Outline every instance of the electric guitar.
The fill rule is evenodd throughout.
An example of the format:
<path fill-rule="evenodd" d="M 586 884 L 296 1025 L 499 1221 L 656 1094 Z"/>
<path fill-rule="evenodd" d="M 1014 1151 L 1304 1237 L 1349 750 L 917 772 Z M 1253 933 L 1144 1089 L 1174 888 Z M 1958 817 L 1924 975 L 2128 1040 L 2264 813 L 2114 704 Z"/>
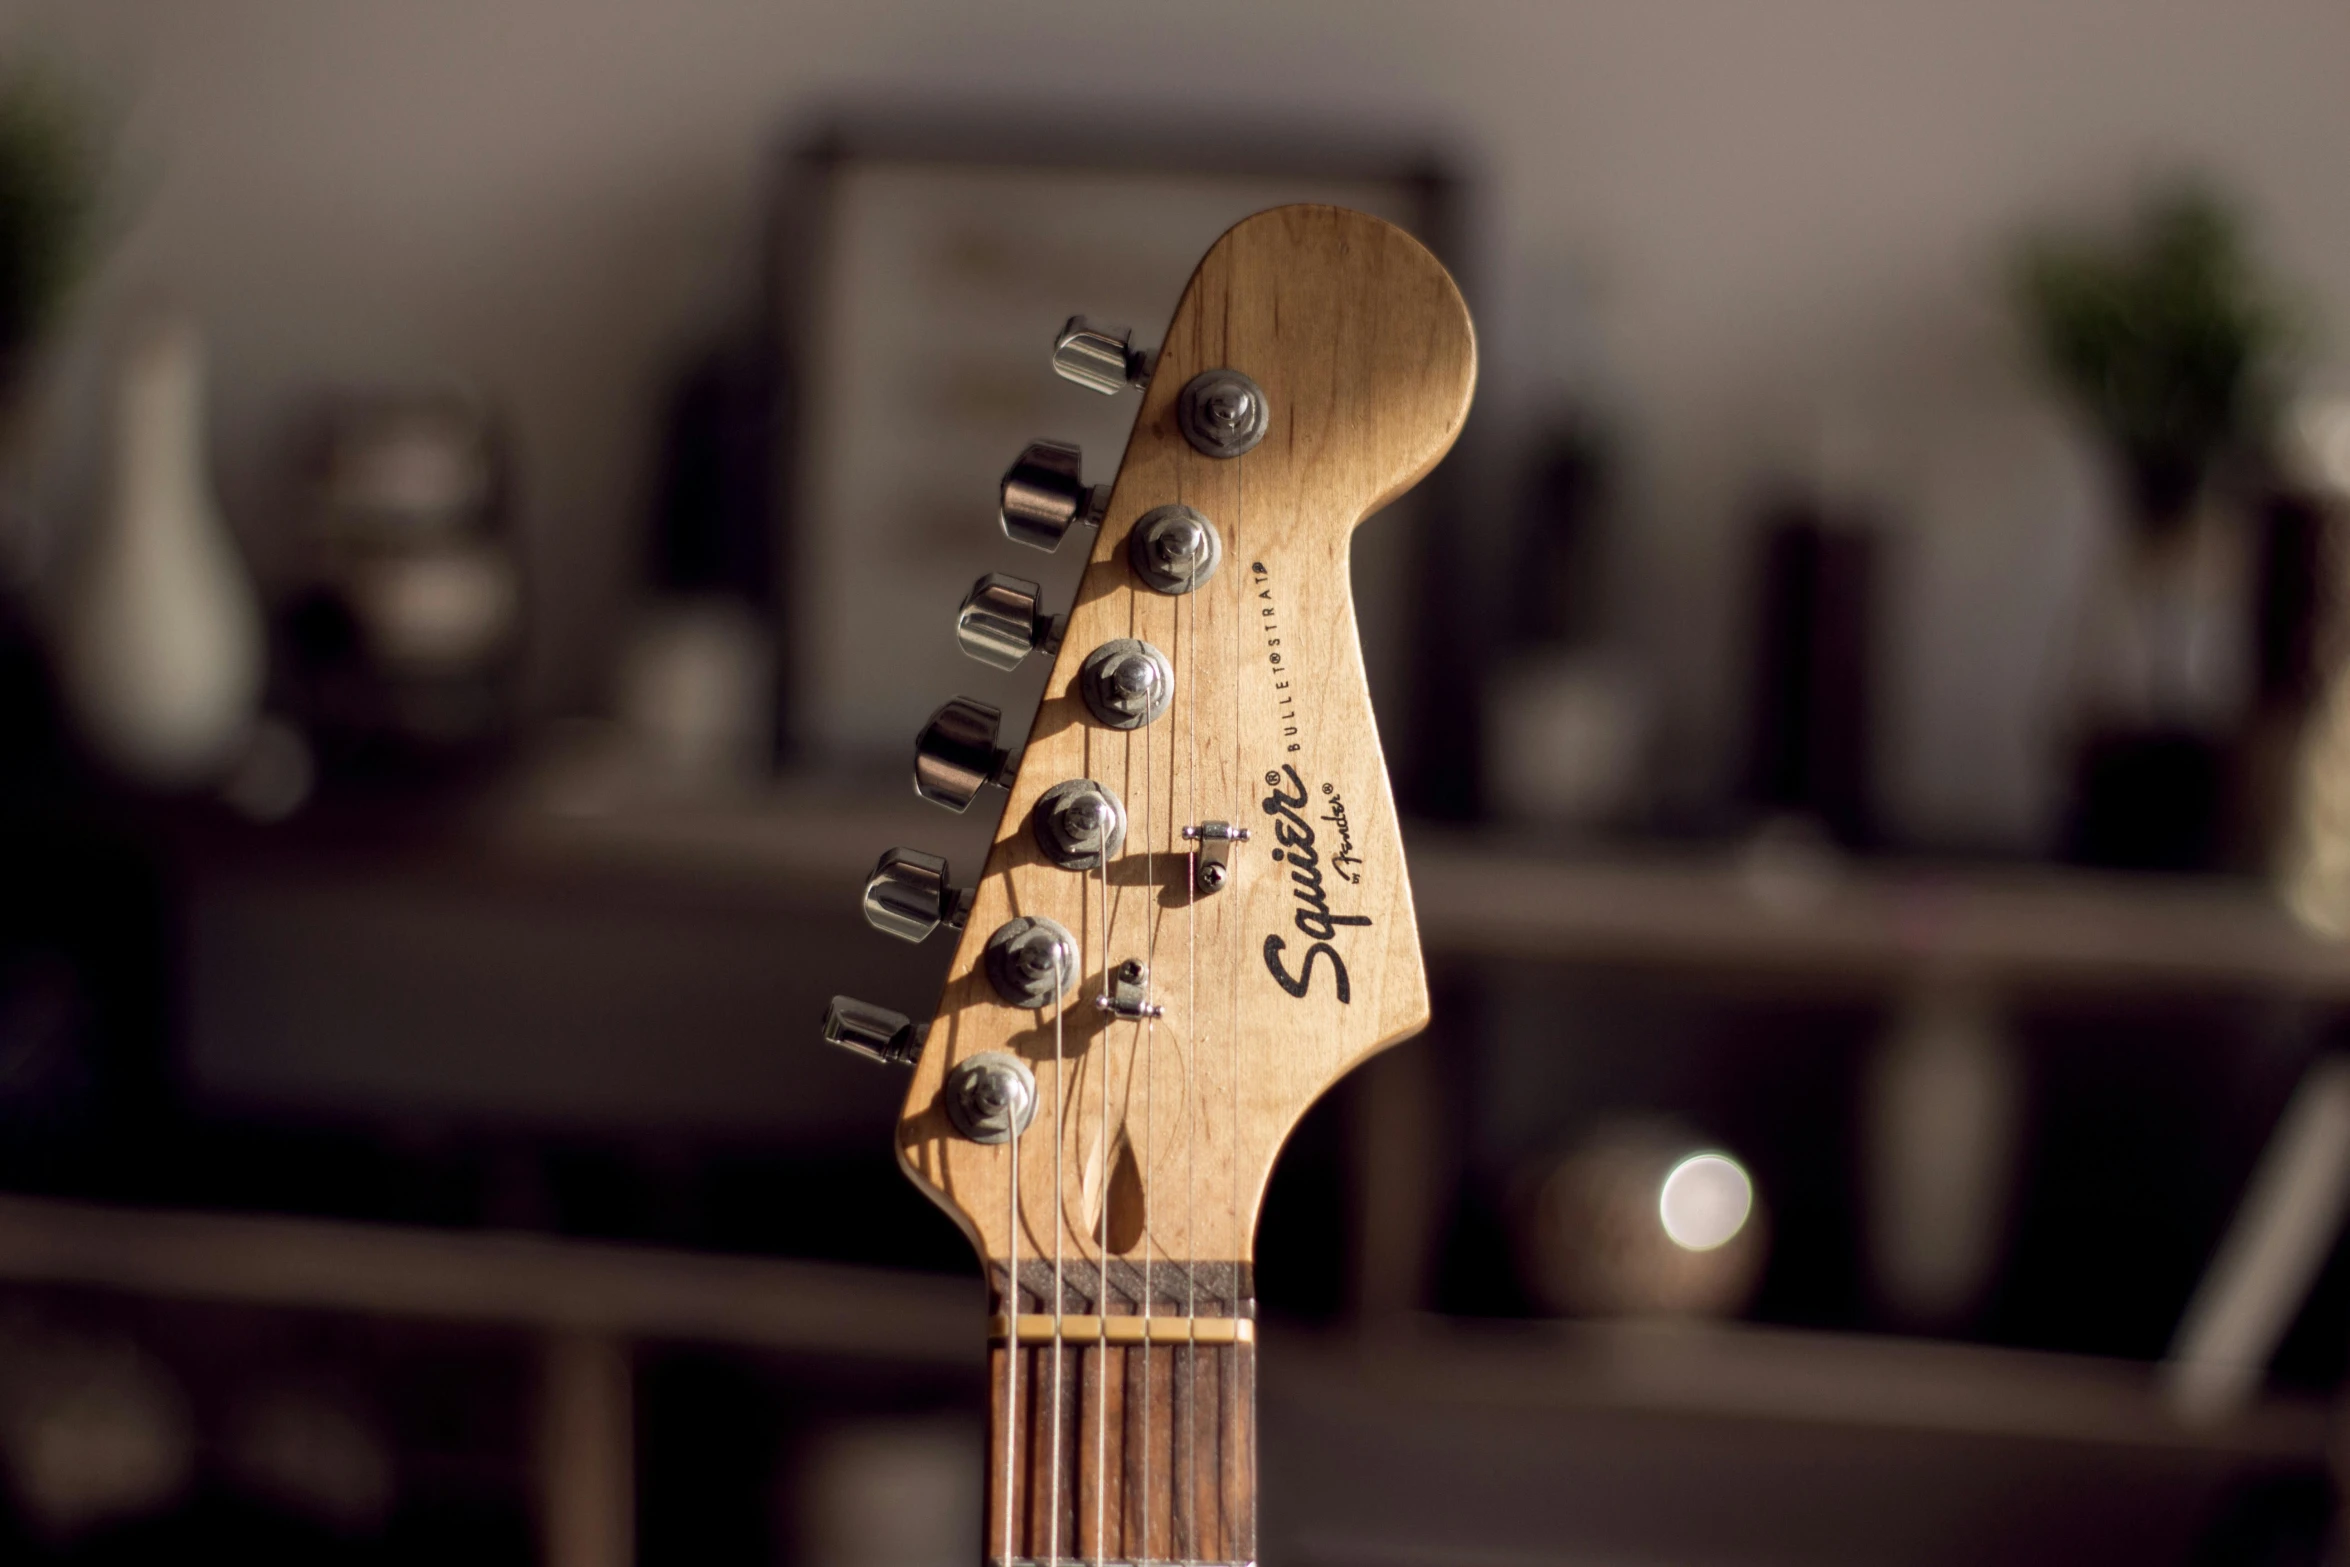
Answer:
<path fill-rule="evenodd" d="M 900 848 L 884 855 L 863 895 L 870 921 L 914 941 L 943 925 L 960 933 L 944 996 L 929 1024 L 835 997 L 825 1037 L 914 1070 L 896 1137 L 902 1167 L 971 1236 L 989 1276 L 991 1397 L 986 1554 L 997 1563 L 1252 1563 L 1257 1545 L 1252 1238 L 1260 1200 L 1280 1145 L 1312 1101 L 1360 1060 L 1426 1026 L 1429 1003 L 1406 868 L 1356 635 L 1347 561 L 1353 528 L 1432 469 L 1465 422 L 1477 367 L 1473 327 L 1452 278 L 1420 244 L 1393 225 L 1340 208 L 1299 205 L 1262 212 L 1226 232 L 1196 268 L 1153 365 L 1126 338 L 1073 319 L 1055 345 L 1061 373 L 1106 392 L 1140 387 L 1140 410 L 1114 484 L 1088 488 L 1072 447 L 1031 445 L 1003 479 L 1002 522 L 1011 539 L 1050 550 L 1073 532 L 1089 558 L 1073 607 L 1053 615 L 1034 585 L 1003 574 L 982 578 L 957 617 L 964 650 L 1000 668 L 1047 656 L 1053 668 L 1025 751 L 1007 754 L 996 710 L 961 697 L 940 708 L 916 744 L 916 792 L 957 812 L 997 787 L 1009 795 L 982 877 L 957 889 L 943 860 Z"/>

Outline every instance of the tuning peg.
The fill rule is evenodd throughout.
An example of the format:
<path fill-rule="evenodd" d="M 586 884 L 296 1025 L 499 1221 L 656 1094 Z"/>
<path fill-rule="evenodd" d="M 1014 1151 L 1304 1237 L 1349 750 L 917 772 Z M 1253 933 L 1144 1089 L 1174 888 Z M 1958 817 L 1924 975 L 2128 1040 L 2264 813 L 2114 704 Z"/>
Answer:
<path fill-rule="evenodd" d="M 959 813 L 967 809 L 980 789 L 992 783 L 1006 783 L 1008 755 L 996 742 L 1002 716 L 999 709 L 967 697 L 956 697 L 937 709 L 919 735 L 915 747 L 914 788 L 920 797 Z"/>
<path fill-rule="evenodd" d="M 1039 612 L 1040 585 L 1003 574 L 991 573 L 978 580 L 962 603 L 956 618 L 956 641 L 967 655 L 998 670 L 1012 671 L 1032 652 L 1057 652 L 1061 627 L 1059 620 Z"/>
<path fill-rule="evenodd" d="M 928 1024 L 917 1024 L 902 1014 L 845 996 L 833 996 L 827 1006 L 823 1024 L 823 1040 L 887 1065 L 912 1065 L 918 1059 L 928 1032 Z"/>
<path fill-rule="evenodd" d="M 966 920 L 974 894 L 972 889 L 955 889 L 949 885 L 949 864 L 944 858 L 903 848 L 885 850 L 865 884 L 861 903 L 866 920 L 876 929 L 914 944 L 923 941 L 942 924 L 959 931 Z"/>
<path fill-rule="evenodd" d="M 1088 487 L 1082 481 L 1081 452 L 1077 445 L 1041 440 L 1027 446 L 1005 473 L 1000 484 L 1000 519 L 1005 534 L 1013 540 L 1048 552 L 1055 550 L 1070 526 L 1080 521 L 1097 527 L 1109 501 L 1109 486 Z"/>
<path fill-rule="evenodd" d="M 1095 327 L 1083 316 L 1072 316 L 1055 337 L 1052 360 L 1054 370 L 1064 378 L 1110 396 L 1144 384 L 1149 374 L 1149 354 L 1131 348 L 1131 330 Z"/>

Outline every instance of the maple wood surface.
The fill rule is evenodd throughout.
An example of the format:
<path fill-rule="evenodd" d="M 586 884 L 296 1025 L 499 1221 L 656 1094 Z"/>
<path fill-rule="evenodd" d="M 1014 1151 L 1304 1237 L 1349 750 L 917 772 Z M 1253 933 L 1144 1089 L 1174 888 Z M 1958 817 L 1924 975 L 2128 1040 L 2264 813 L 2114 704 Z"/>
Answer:
<path fill-rule="evenodd" d="M 1006 1338 L 991 1351 L 987 1552 L 1005 1563 L 1079 1559 L 1245 1563 L 1257 1555 L 1252 1229 L 1280 1143 L 1315 1097 L 1363 1057 L 1425 1026 L 1430 1012 L 1408 877 L 1357 637 L 1347 562 L 1353 528 L 1439 461 L 1465 420 L 1476 368 L 1473 332 L 1454 283 L 1422 246 L 1391 224 L 1333 207 L 1292 206 L 1256 215 L 1225 234 L 1199 265 L 1174 316 L 1142 404 L 908 1096 L 897 1140 L 902 1164 L 978 1244 Z M 984 970 L 987 939 L 1009 919 L 1041 915 L 1071 931 L 1081 952 L 1076 984 L 1057 1006 L 1022 1011 L 999 1000 Z M 953 1133 L 940 1094 L 956 1063 L 998 1049 L 1017 1053 L 1035 1072 L 1038 1109 L 1012 1144 L 977 1145 Z M 1084 777 L 1108 786 L 1127 811 L 1123 850 L 1096 872 L 1061 870 L 1036 847 L 1032 811 L 1049 787 Z M 1142 639 L 1165 654 L 1175 679 L 1168 711 L 1137 731 L 1095 721 L 1075 684 L 1088 653 L 1114 639 Z M 1127 565 L 1128 534 L 1140 517 L 1173 502 L 1204 513 L 1223 540 L 1219 570 L 1187 595 L 1151 592 Z M 1180 433 L 1177 399 L 1194 375 L 1214 367 L 1241 371 L 1262 387 L 1271 420 L 1261 444 L 1233 460 L 1200 455 Z M 1220 890 L 1197 894 L 1185 828 L 1217 821 L 1247 828 Z M 1117 1018 L 1099 1006 L 1121 964 L 1147 964 L 1152 1018 Z"/>
<path fill-rule="evenodd" d="M 1450 276 L 1420 244 L 1392 224 L 1330 206 L 1288 206 L 1254 216 L 1226 233 L 1201 262 L 1169 327 L 1099 530 L 1082 583 L 898 1129 L 902 1165 L 973 1236 L 995 1279 L 1014 1250 L 1011 1149 L 958 1139 L 939 1100 L 950 1068 L 981 1050 L 1015 1051 L 1036 1073 L 1039 1109 L 1018 1146 L 1020 1271 L 1060 1254 L 1065 1297 L 1047 1310 L 1137 1310 L 1145 1267 L 1156 1309 L 1244 1315 L 1253 1221 L 1277 1148 L 1309 1104 L 1360 1059 L 1425 1026 L 1429 1002 L 1396 814 L 1369 702 L 1351 600 L 1347 551 L 1356 524 L 1426 474 L 1452 444 L 1467 414 L 1477 365 L 1472 325 Z M 1080 976 L 1059 1009 L 1017 1010 L 996 998 L 981 958 L 989 934 L 1016 915 L 1049 915 L 1078 936 Z M 1104 873 L 1063 871 L 1043 859 L 1031 834 L 1031 807 L 1047 787 L 1075 777 L 1106 783 L 1127 806 L 1127 841 Z M 1127 733 L 1094 722 L 1073 683 L 1086 654 L 1112 638 L 1143 638 L 1166 652 L 1175 672 L 1174 702 L 1159 721 Z M 1199 509 L 1222 533 L 1223 559 L 1214 578 L 1187 596 L 1150 592 L 1126 564 L 1127 532 L 1150 509 L 1176 501 Z M 1271 425 L 1261 445 L 1235 460 L 1200 455 L 1179 432 L 1176 399 L 1193 375 L 1217 366 L 1241 370 L 1265 389 Z M 1222 891 L 1194 897 L 1182 827 L 1217 819 L 1249 828 Z M 1108 969 L 1133 958 L 1148 962 L 1158 1021 L 1114 1020 L 1095 1007 Z"/>

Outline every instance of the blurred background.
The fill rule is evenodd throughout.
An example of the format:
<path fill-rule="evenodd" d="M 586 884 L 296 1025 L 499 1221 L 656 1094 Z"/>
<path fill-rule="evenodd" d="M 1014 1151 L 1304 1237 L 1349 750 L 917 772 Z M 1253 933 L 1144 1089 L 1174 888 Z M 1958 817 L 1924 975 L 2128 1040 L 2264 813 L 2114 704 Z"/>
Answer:
<path fill-rule="evenodd" d="M 2350 1175 L 2350 350 L 2350 15 L 2327 3 L 1451 4 L 948 5 L 934 0 L 6 0 L 0 47 L 0 1557 L 28 1561 L 674 1562 L 947 1567 L 977 1546 L 982 1299 L 965 1243 L 893 1167 L 898 1080 L 816 1040 L 834 991 L 929 1016 L 948 954 L 867 930 L 854 891 L 890 843 L 977 864 L 994 823 L 923 807 L 903 777 L 913 730 L 958 690 L 1025 715 L 1040 682 L 965 661 L 947 633 L 956 596 L 991 569 L 1070 587 L 1073 560 L 1014 552 L 994 522 L 996 477 L 1027 439 L 1073 439 L 1108 480 L 1133 410 L 1052 376 L 1051 334 L 1078 311 L 1155 343 L 1193 261 L 1233 219 L 1286 199 L 1340 200 L 1411 227 L 1459 277 L 1480 326 L 1479 402 L 1455 455 L 1359 537 L 1354 573 L 1381 732 L 1402 800 L 1438 1022 L 1317 1107 L 1274 1178 L 1260 1241 L 1265 1556 L 1320 1567 L 1982 1562 L 2311 1563 L 2340 1556 L 2350 1275 L 2339 1236 Z"/>

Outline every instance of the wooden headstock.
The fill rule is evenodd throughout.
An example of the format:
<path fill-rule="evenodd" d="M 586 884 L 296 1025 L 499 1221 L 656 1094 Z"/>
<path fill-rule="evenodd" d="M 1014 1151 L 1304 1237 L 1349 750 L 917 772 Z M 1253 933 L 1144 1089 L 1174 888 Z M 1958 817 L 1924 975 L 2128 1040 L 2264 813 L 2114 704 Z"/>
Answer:
<path fill-rule="evenodd" d="M 1054 1256 L 1137 1299 L 1128 1276 L 1163 1269 L 1147 1293 L 1241 1294 L 1260 1197 L 1280 1145 L 1311 1102 L 1365 1056 L 1424 1027 L 1430 1013 L 1409 882 L 1356 634 L 1348 567 L 1350 533 L 1365 517 L 1418 481 L 1450 448 L 1468 413 L 1477 362 L 1471 322 L 1450 276 L 1418 242 L 1386 222 L 1330 206 L 1289 206 L 1253 216 L 1225 234 L 1198 265 L 1166 336 L 1097 534 L 1076 602 L 906 1099 L 896 1141 L 905 1170 L 973 1236 L 999 1290 Z M 981 1144 L 955 1131 L 944 1100 L 952 1071 L 982 1052 L 1009 1052 L 1034 1074 L 1034 1119 L 1014 1142 Z M 1039 802 L 1055 785 L 1084 778 L 1106 785 L 1125 806 L 1125 840 L 1104 871 L 1050 863 L 1033 830 Z M 1165 653 L 1174 688 L 1164 715 L 1132 731 L 1099 722 L 1077 689 L 1089 655 L 1113 639 L 1138 639 Z M 990 981 L 985 949 L 1007 921 L 1043 916 L 1076 938 L 1075 979 L 1058 1006 L 1013 1007 Z M 1128 535 L 1147 514 L 1177 503 L 1209 519 L 1222 541 L 1215 575 L 1185 594 L 1154 591 L 1133 566 Z M 1182 431 L 1179 402 L 1195 376 L 1225 367 L 1261 386 L 1269 423 L 1261 443 L 1237 458 L 1204 455 Z M 1183 835 L 1216 822 L 1243 828 L 1220 888 L 1201 891 L 1195 857 L 1215 841 Z M 1147 964 L 1147 985 L 1127 988 L 1125 1016 L 1104 1007 L 1127 963 Z"/>

